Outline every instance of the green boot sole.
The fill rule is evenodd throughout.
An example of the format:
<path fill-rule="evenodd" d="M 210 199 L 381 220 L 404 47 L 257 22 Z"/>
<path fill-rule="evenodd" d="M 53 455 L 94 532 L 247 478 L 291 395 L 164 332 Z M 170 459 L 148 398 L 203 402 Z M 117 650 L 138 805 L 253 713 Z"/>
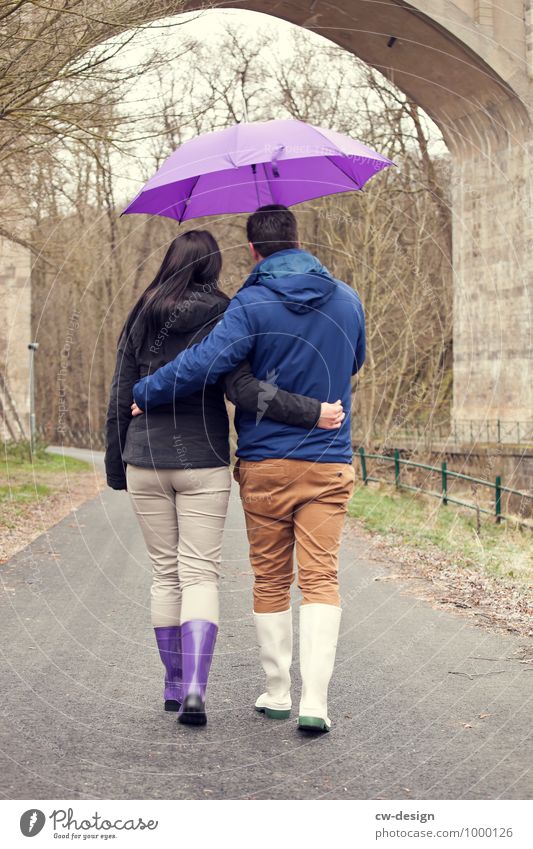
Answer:
<path fill-rule="evenodd" d="M 330 728 L 325 721 L 325 720 L 319 717 L 299 716 L 298 721 L 298 728 L 305 731 L 316 732 L 329 732 Z"/>
<path fill-rule="evenodd" d="M 291 709 L 279 710 L 281 709 L 274 709 L 266 707 L 255 707 L 255 711 L 262 713 L 267 717 L 273 719 L 280 720 L 290 718 L 291 713 Z"/>

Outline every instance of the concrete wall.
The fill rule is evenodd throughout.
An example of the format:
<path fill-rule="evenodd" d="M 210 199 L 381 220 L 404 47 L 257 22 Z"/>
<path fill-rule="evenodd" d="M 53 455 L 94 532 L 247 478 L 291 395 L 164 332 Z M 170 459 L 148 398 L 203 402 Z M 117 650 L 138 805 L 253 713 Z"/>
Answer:
<path fill-rule="evenodd" d="M 533 307 L 532 186 L 530 162 L 533 151 L 533 139 L 524 143 L 506 146 L 487 155 L 456 160 L 453 179 L 454 333 L 453 415 L 461 432 L 460 419 L 501 419 L 526 421 L 533 418 Z"/>
<path fill-rule="evenodd" d="M 29 252 L 21 246 L 0 238 L 0 344 L 1 358 L 0 369 L 5 379 L 26 436 L 29 435 L 29 353 L 27 346 L 31 339 L 31 297 L 30 276 L 31 264 Z M 9 411 L 9 405 L 0 387 L 0 399 L 13 429 L 18 432 L 17 422 Z M 10 436 L 3 416 L 0 420 L 0 431 L 3 439 Z"/>

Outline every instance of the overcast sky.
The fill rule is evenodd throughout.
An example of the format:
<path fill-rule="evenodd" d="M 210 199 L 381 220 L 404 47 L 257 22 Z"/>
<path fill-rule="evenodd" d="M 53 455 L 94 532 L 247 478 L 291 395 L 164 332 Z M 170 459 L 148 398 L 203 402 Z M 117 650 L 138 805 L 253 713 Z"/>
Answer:
<path fill-rule="evenodd" d="M 295 26 L 276 17 L 243 10 L 228 9 L 198 12 L 167 18 L 156 22 L 148 28 L 139 32 L 131 43 L 121 50 L 115 62 L 124 68 L 136 67 L 154 46 L 166 53 L 177 56 L 172 62 L 178 74 L 187 72 L 187 62 L 180 59 L 184 42 L 192 38 L 199 39 L 205 44 L 211 41 L 215 44 L 227 22 L 234 22 L 252 35 L 267 29 L 274 32 L 278 57 L 291 50 L 290 32 Z M 143 181 L 130 157 L 115 160 L 114 170 L 119 190 L 119 196 L 132 199 L 140 188 Z M 130 105 L 139 110 L 139 116 L 149 114 L 157 99 L 157 91 L 149 75 L 137 79 L 131 87 L 126 99 Z M 437 127 L 428 119 L 431 126 L 436 148 L 439 152 L 445 150 Z M 311 38 L 316 38 L 317 43 L 329 43 L 322 36 L 311 32 Z"/>

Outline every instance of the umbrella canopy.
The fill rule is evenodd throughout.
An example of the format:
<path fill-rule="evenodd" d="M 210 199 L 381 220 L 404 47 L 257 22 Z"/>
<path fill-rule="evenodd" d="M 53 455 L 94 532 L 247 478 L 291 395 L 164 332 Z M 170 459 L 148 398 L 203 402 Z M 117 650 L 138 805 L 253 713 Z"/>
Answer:
<path fill-rule="evenodd" d="M 144 213 L 169 217 L 181 221 L 216 214 L 250 212 L 263 205 L 277 203 L 288 206 L 318 197 L 360 189 L 375 173 L 395 163 L 358 141 L 329 129 L 316 127 L 297 120 L 273 120 L 264 122 L 243 123 L 218 131 L 198 136 L 180 146 L 145 185 L 123 213 Z"/>

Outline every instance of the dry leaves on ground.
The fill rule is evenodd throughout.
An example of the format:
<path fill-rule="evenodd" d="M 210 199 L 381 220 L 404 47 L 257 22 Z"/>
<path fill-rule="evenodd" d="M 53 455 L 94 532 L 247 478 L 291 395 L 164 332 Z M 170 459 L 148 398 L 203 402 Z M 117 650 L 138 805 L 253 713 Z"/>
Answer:
<path fill-rule="evenodd" d="M 86 501 L 97 495 L 105 486 L 105 480 L 99 475 L 85 472 L 68 474 L 68 485 L 41 499 L 24 505 L 16 504 L 3 504 L 2 512 L 5 525 L 1 528 L 0 543 L 0 563 L 4 562 L 26 546 Z"/>
<path fill-rule="evenodd" d="M 406 588 L 420 597 L 439 606 L 444 606 L 475 618 L 479 624 L 498 628 L 522 636 L 533 637 L 533 585 L 515 583 L 511 580 L 484 573 L 481 569 L 457 563 L 451 556 L 445 554 L 435 546 L 426 550 L 410 547 L 403 542 L 399 544 L 394 534 L 389 537 L 369 531 L 359 519 L 353 519 L 358 525 L 360 536 L 368 539 L 372 551 L 378 551 L 380 564 L 394 566 L 394 573 L 387 575 L 387 579 L 406 581 Z"/>

